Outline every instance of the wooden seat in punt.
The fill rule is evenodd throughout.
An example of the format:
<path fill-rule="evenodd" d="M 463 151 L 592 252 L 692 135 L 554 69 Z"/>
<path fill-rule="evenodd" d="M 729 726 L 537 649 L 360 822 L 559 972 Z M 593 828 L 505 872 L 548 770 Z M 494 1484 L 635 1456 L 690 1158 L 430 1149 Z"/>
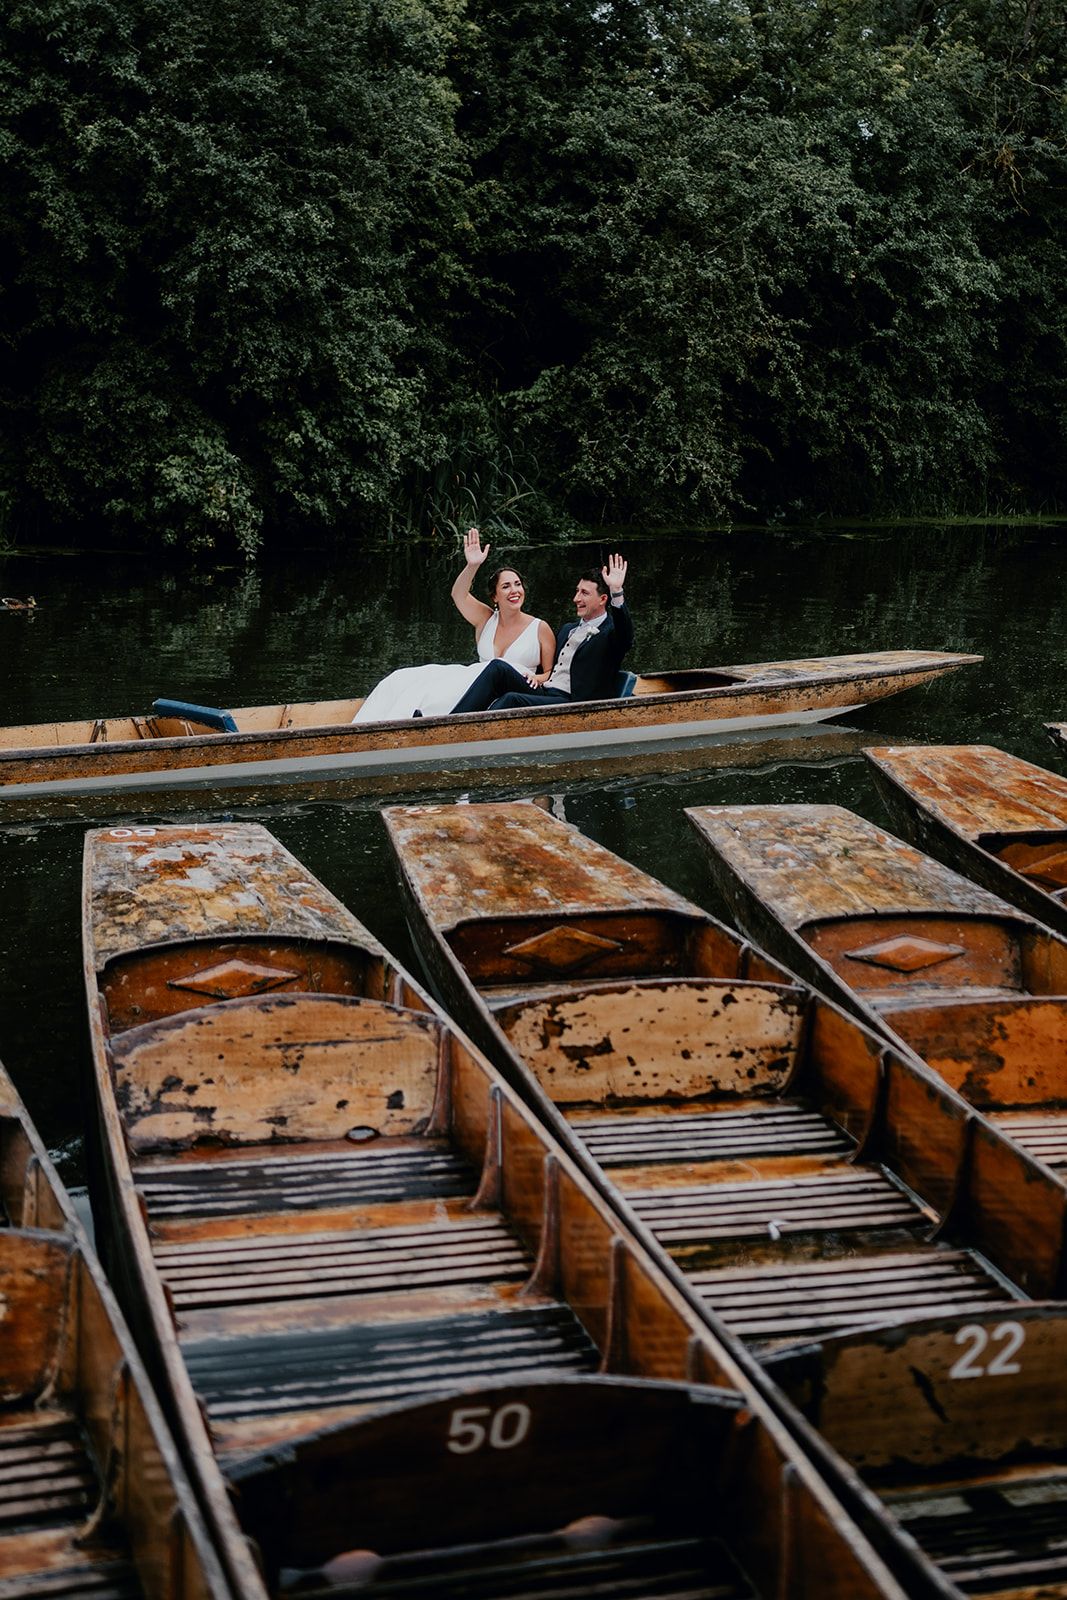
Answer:
<path fill-rule="evenodd" d="M 833 1501 L 747 1376 L 517 1096 L 344 908 L 260 827 L 219 826 L 101 830 L 86 839 L 86 976 L 108 1178 L 111 1256 L 235 1586 L 247 1597 L 282 1592 L 573 1595 L 640 1592 L 649 1572 L 664 1597 L 899 1594 L 897 1584 Z M 666 1495 L 659 1480 L 674 1456 L 700 1468 L 682 1496 Z M 223 1478 L 237 1487 L 236 1509 L 261 1550 L 262 1569 L 250 1561 Z"/>
<path fill-rule="evenodd" d="M 82 1600 L 229 1600 L 230 1593 L 129 1333 L 75 1217 L 69 1201 L 10 1081 L 0 1068 L 0 1595 L 6 1600 Z"/>
<path fill-rule="evenodd" d="M 909 840 L 1063 934 L 1067 934 L 1067 778 L 989 746 L 921 746 L 883 747 L 865 750 L 878 789 L 894 825 Z"/>
<path fill-rule="evenodd" d="M 942 652 L 895 651 L 641 675 L 631 697 L 500 712 L 351 725 L 361 699 L 237 708 L 229 714 L 237 731 L 223 732 L 192 715 L 111 717 L 0 728 L 0 815 L 21 814 L 38 802 L 80 794 L 102 797 L 123 790 L 128 806 L 131 793 L 176 791 L 209 783 L 225 788 L 344 777 L 377 786 L 389 776 L 394 792 L 454 782 L 457 770 L 494 762 L 603 748 L 730 735 L 750 729 L 796 726 L 847 713 L 977 661 L 980 657 Z"/>
<path fill-rule="evenodd" d="M 836 806 L 701 807 L 687 813 L 706 846 L 713 876 L 741 925 L 812 983 L 928 1064 L 1048 1170 L 1067 1177 L 1067 939 L 861 817 Z"/>

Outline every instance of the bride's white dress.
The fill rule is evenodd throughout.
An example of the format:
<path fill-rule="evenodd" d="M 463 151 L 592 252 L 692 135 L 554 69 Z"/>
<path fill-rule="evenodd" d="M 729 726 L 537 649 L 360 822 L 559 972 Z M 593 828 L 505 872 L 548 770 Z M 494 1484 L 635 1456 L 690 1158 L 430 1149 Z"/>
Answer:
<path fill-rule="evenodd" d="M 418 711 L 424 716 L 447 715 L 489 662 L 494 659 L 498 616 L 495 611 L 484 627 L 478 640 L 478 660 L 472 664 L 432 664 L 395 670 L 375 686 L 352 719 L 354 723 L 410 718 Z M 536 671 L 540 665 L 539 620 L 534 618 L 527 627 L 504 651 L 501 658 L 521 671 Z"/>

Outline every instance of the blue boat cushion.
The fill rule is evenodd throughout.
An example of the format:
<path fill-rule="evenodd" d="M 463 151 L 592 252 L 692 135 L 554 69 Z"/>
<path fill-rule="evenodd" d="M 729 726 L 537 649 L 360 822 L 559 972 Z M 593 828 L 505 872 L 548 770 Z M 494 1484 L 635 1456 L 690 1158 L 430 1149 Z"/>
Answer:
<path fill-rule="evenodd" d="M 237 725 L 232 715 L 224 710 L 171 699 L 156 699 L 153 703 L 153 711 L 161 715 L 182 718 L 225 732 L 238 732 Z"/>
<path fill-rule="evenodd" d="M 632 697 L 637 680 L 637 674 L 620 668 L 617 681 L 616 696 L 620 698 Z"/>

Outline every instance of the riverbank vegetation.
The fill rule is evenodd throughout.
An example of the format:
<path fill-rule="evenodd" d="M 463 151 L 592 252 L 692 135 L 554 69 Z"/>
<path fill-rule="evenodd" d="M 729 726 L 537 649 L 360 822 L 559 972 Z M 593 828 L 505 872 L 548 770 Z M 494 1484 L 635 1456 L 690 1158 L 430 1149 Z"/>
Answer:
<path fill-rule="evenodd" d="M 1067 496 L 1067 27 L 1053 0 L 599 0 L 10 0 L 0 27 L 6 181 L 0 199 L 0 326 L 6 375 L 0 383 L 0 495 L 9 533 L 60 525 L 65 536 L 255 551 L 262 543 L 447 531 L 468 521 L 545 536 L 583 524 L 698 525 L 712 520 L 1062 507 Z"/>

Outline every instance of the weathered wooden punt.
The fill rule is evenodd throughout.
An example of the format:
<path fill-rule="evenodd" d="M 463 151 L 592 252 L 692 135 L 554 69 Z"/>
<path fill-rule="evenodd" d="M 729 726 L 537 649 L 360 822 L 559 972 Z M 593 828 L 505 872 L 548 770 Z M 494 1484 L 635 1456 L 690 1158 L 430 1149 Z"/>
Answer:
<path fill-rule="evenodd" d="M 5 1599 L 104 1600 L 228 1600 L 230 1593 L 135 1348 L 69 1201 L 10 1081 L 0 1067 L 0 1593 Z"/>
<path fill-rule="evenodd" d="M 853 1465 L 865 1484 L 886 1499 L 902 1526 L 935 1557 L 953 1595 L 999 1595 L 1018 1600 L 1061 1600 L 1067 1593 L 1067 1384 L 1067 1309 L 1024 1306 L 1002 1319 L 941 1316 L 916 1324 L 845 1334 L 770 1358 L 766 1369 L 824 1438 Z"/>
<path fill-rule="evenodd" d="M 837 806 L 706 807 L 686 812 L 708 848 L 712 872 L 738 923 L 816 986 L 923 1060 L 1048 1170 L 1067 1178 L 1067 940 L 997 897 L 857 815 Z"/>
<path fill-rule="evenodd" d="M 239 708 L 229 713 L 238 731 L 219 732 L 188 716 L 132 716 L 0 728 L 0 808 L 5 810 L 40 798 L 125 791 L 154 792 L 223 784 L 228 788 L 289 780 L 364 775 L 369 781 L 393 773 L 400 787 L 427 787 L 440 767 L 449 777 L 458 766 L 538 754 L 732 734 L 743 730 L 820 721 L 925 683 L 982 657 L 941 652 L 895 651 L 640 675 L 630 697 L 511 711 L 352 726 L 361 699 Z"/>
<path fill-rule="evenodd" d="M 114 1242 L 130 1304 L 235 1586 L 244 1597 L 288 1591 L 538 1596 L 649 1592 L 668 1597 L 902 1595 L 725 1348 L 528 1109 L 344 908 L 259 826 L 98 830 L 86 842 L 86 970 Z M 222 1473 L 262 1552 L 263 1579 L 240 1538 Z"/>
<path fill-rule="evenodd" d="M 893 1050 L 680 897 L 533 805 L 392 808 L 385 816 L 420 946 L 442 994 L 576 1151 L 625 1219 L 666 1257 L 693 1304 L 766 1360 L 802 1341 L 860 1340 L 857 1329 L 893 1323 L 881 1343 L 907 1340 L 910 1321 L 939 1316 L 949 1329 L 929 1361 L 894 1369 L 895 1391 L 882 1380 L 875 1405 L 861 1364 L 849 1370 L 855 1406 L 869 1434 L 826 1435 L 859 1471 L 876 1461 L 894 1470 L 870 1478 L 889 1512 L 926 1553 L 925 1576 L 956 1595 L 940 1470 L 963 1453 L 958 1436 L 929 1444 L 930 1419 L 962 1353 L 950 1343 L 962 1326 L 990 1344 L 989 1370 L 1020 1313 L 1020 1295 L 1059 1296 L 1065 1292 L 1066 1187 L 921 1064 Z M 969 1507 L 956 1507 L 950 1534 L 980 1592 L 1033 1593 L 988 1571 Z M 893 1420 L 919 1411 L 922 1424 L 910 1446 Z M 834 1457 L 822 1463 L 850 1483 L 858 1505 L 863 1490 Z M 995 1457 L 993 1437 L 972 1446 Z M 893 1419 L 878 1435 L 879 1407 Z"/>
<path fill-rule="evenodd" d="M 866 749 L 877 787 L 893 822 L 906 838 L 1061 932 L 1067 935 L 1067 778 L 989 746 L 921 746 Z"/>

